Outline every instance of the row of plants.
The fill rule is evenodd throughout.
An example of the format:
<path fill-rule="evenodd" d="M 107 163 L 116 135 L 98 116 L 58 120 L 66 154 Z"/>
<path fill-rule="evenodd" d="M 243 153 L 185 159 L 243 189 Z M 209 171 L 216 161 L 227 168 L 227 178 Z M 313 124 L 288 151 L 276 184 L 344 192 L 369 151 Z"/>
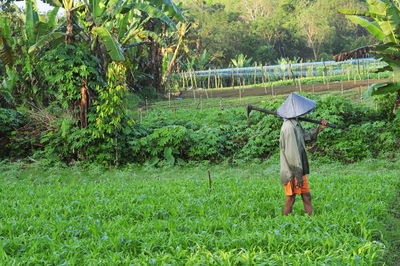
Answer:
<path fill-rule="evenodd" d="M 385 79 L 392 78 L 393 74 L 389 72 L 380 73 L 360 74 L 346 76 L 339 75 L 323 77 L 306 77 L 289 79 L 266 82 L 259 78 L 253 83 L 254 79 L 250 77 L 248 78 L 242 78 L 240 83 L 233 85 L 230 79 L 219 78 L 220 81 L 217 80 L 218 85 L 217 89 L 230 89 L 234 88 L 237 89 L 241 89 L 263 87 L 285 86 L 290 85 L 296 85 L 296 86 L 300 84 L 304 85 L 311 84 L 318 84 L 322 83 L 324 84 L 332 82 L 342 82 L 351 81 L 356 82 L 364 80 L 375 79 Z M 200 88 L 207 88 L 207 78 L 201 78 L 197 81 Z M 179 88 L 176 85 L 175 89 Z M 211 82 L 215 84 L 215 81 Z"/>
<path fill-rule="evenodd" d="M 0 225 L 1 261 L 3 265 L 49 264 L 54 265 L 88 265 L 93 264 L 116 265 L 215 265 L 389 265 L 396 265 L 398 252 L 398 220 L 394 219 L 398 212 L 391 203 L 397 202 L 399 161 L 383 160 L 369 160 L 349 166 L 333 163 L 314 163 L 309 180 L 312 191 L 315 215 L 311 218 L 303 215 L 302 203 L 297 202 L 294 207 L 293 215 L 281 216 L 285 196 L 279 182 L 278 159 L 263 163 L 248 163 L 236 166 L 228 165 L 165 168 L 161 169 L 130 166 L 109 170 L 94 164 L 86 167 L 74 166 L 69 168 L 53 167 L 37 163 L 27 165 L 21 162 L 13 164 L 0 164 L 1 179 L 0 186 L 2 203 L 0 207 L 2 218 Z M 211 172 L 212 184 L 209 190 L 207 169 Z"/>
<path fill-rule="evenodd" d="M 56 109 L 48 110 L 42 114 L 42 119 L 48 119 L 49 127 L 45 134 L 35 134 L 37 125 L 26 126 L 26 131 L 17 131 L 9 130 L 2 133 L 7 141 L 8 154 L 15 158 L 30 155 L 32 159 L 45 157 L 54 162 L 71 162 L 81 160 L 106 164 L 147 163 L 153 165 L 181 165 L 193 162 L 206 161 L 213 163 L 224 161 L 236 162 L 242 160 L 267 159 L 277 153 L 278 149 L 280 127 L 282 122 L 279 118 L 255 112 L 250 114 L 250 126 L 248 126 L 245 111 L 243 107 L 228 109 L 185 110 L 169 111 L 164 109 L 153 110 L 139 122 L 129 122 L 114 126 L 108 124 L 104 129 L 101 120 L 90 124 L 84 129 L 77 129 L 68 113 L 61 119 L 52 119 L 49 113 L 57 113 Z M 338 129 L 328 129 L 320 134 L 319 140 L 309 148 L 313 158 L 324 158 L 348 163 L 371 157 L 382 155 L 392 156 L 400 146 L 400 120 L 392 112 L 395 95 L 379 98 L 378 108 L 361 105 L 355 105 L 348 99 L 332 95 L 320 96 L 306 95 L 318 101 L 318 107 L 310 117 L 318 119 L 323 118 L 338 125 Z M 260 106 L 266 109 L 276 110 L 284 100 L 282 98 L 263 102 Z M 114 115 L 108 112 L 104 113 L 104 120 Z M 303 124 L 307 130 L 315 126 L 311 124 Z M 117 120 L 129 120 L 128 116 L 117 118 Z M 102 136 L 97 134 L 103 132 Z"/>
<path fill-rule="evenodd" d="M 376 70 L 387 65 L 379 61 L 353 61 L 343 63 L 326 65 L 320 62 L 315 64 L 298 64 L 294 65 L 288 64 L 278 65 L 272 68 L 265 68 L 261 65 L 254 65 L 254 67 L 249 67 L 245 70 L 241 69 L 240 71 L 236 68 L 220 70 L 211 69 L 199 72 L 191 71 L 179 73 L 169 76 L 168 81 L 168 86 L 174 90 L 184 90 L 190 88 L 202 88 L 207 89 L 231 87 L 237 87 L 262 86 L 263 84 L 280 85 L 299 83 L 303 84 L 325 82 L 376 79 L 386 78 L 391 77 L 390 73 L 377 73 Z"/>

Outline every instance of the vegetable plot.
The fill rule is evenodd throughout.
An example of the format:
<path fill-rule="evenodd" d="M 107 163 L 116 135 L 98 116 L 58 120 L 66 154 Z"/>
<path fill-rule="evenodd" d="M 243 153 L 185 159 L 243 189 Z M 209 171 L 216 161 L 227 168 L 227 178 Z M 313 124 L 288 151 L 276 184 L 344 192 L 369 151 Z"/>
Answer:
<path fill-rule="evenodd" d="M 315 217 L 304 216 L 301 202 L 295 203 L 294 214 L 286 218 L 281 215 L 285 192 L 279 184 L 278 161 L 271 160 L 268 164 L 254 164 L 235 167 L 224 165 L 210 167 L 212 186 L 210 191 L 207 167 L 199 166 L 194 168 L 138 169 L 133 167 L 122 170 L 106 170 L 92 166 L 87 169 L 75 167 L 68 169 L 51 168 L 44 171 L 42 166 L 31 165 L 27 168 L 14 165 L 1 167 L 0 198 L 0 259 L 3 264 L 70 264 L 77 265 L 100 264 L 151 264 L 155 265 L 172 264 L 215 264 L 264 263 L 274 265 L 290 264 L 295 265 L 325 264 L 366 265 L 385 262 L 391 265 L 389 254 L 394 254 L 389 237 L 397 232 L 387 230 L 394 220 L 389 212 L 398 191 L 399 161 L 368 161 L 350 166 L 328 165 L 312 163 L 314 173 L 309 177 L 315 208 Z"/>

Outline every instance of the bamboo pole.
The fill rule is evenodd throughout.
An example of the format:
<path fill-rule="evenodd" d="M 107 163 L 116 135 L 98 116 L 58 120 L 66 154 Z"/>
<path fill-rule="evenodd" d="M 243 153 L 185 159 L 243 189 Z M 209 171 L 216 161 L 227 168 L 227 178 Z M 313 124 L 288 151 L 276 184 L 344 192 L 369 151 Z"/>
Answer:
<path fill-rule="evenodd" d="M 301 62 L 300 67 L 300 72 L 299 87 L 301 93 L 302 91 L 301 81 L 303 76 L 303 74 L 302 76 L 303 66 L 303 61 L 301 58 L 300 64 Z"/>
<path fill-rule="evenodd" d="M 263 65 L 262 67 L 262 71 L 261 69 L 262 73 L 262 82 L 264 86 L 265 94 L 267 94 L 267 88 L 265 74 L 265 70 Z"/>
<path fill-rule="evenodd" d="M 214 87 L 217 88 L 218 88 L 218 83 L 217 78 L 216 69 L 214 69 Z"/>
<path fill-rule="evenodd" d="M 208 89 L 210 89 L 211 81 L 211 70 L 209 67 L 208 74 Z"/>
<path fill-rule="evenodd" d="M 169 88 L 168 93 L 168 100 L 169 110 L 171 107 L 171 93 Z"/>
<path fill-rule="evenodd" d="M 181 71 L 182 81 L 182 88 L 185 88 L 185 82 L 184 73 L 185 72 Z"/>
<path fill-rule="evenodd" d="M 253 84 L 256 85 L 257 81 L 257 75 L 256 71 L 257 73 L 256 64 L 255 62 L 254 67 L 254 80 Z"/>
<path fill-rule="evenodd" d="M 234 72 L 232 69 L 231 74 L 231 80 L 232 78 L 231 87 L 234 89 L 235 88 L 234 83 L 235 81 Z"/>
<path fill-rule="evenodd" d="M 268 71 L 267 74 L 268 82 L 272 83 L 271 84 L 271 95 L 274 96 L 274 86 L 272 82 L 271 81 L 270 75 Z"/>
<path fill-rule="evenodd" d="M 340 76 L 341 84 L 341 89 L 342 95 L 344 93 L 344 89 L 343 78 L 343 64 L 341 64 L 341 78 Z"/>
<path fill-rule="evenodd" d="M 189 73 L 191 84 L 192 90 L 194 87 L 194 83 L 192 74 L 191 69 L 189 69 Z"/>
<path fill-rule="evenodd" d="M 195 88 L 197 89 L 198 88 L 197 83 L 197 77 L 196 72 L 192 69 L 194 80 Z"/>

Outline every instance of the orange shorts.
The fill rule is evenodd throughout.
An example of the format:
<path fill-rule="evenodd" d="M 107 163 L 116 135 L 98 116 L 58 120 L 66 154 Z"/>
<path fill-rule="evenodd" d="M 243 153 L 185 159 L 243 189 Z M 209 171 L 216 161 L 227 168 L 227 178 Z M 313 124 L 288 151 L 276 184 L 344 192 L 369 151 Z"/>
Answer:
<path fill-rule="evenodd" d="M 306 176 L 303 176 L 303 187 L 297 187 L 297 182 L 296 178 L 294 178 L 286 185 L 285 186 L 285 192 L 287 196 L 291 196 L 295 194 L 299 194 L 308 193 L 310 192 L 310 190 Z"/>

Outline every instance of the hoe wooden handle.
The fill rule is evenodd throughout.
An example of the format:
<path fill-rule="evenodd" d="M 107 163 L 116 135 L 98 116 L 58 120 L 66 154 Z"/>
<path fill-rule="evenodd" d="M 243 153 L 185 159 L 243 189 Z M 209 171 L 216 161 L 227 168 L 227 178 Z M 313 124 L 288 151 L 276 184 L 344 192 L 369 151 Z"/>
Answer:
<path fill-rule="evenodd" d="M 264 113 L 274 115 L 279 117 L 279 116 L 276 112 L 260 108 L 255 106 L 249 105 L 247 105 L 247 116 L 249 117 L 250 112 L 253 110 L 259 111 Z M 322 125 L 321 121 L 315 120 L 308 118 L 302 117 L 298 117 L 299 120 L 309 122 L 316 124 Z M 329 123 L 326 125 L 331 128 L 337 128 L 337 125 Z"/>

